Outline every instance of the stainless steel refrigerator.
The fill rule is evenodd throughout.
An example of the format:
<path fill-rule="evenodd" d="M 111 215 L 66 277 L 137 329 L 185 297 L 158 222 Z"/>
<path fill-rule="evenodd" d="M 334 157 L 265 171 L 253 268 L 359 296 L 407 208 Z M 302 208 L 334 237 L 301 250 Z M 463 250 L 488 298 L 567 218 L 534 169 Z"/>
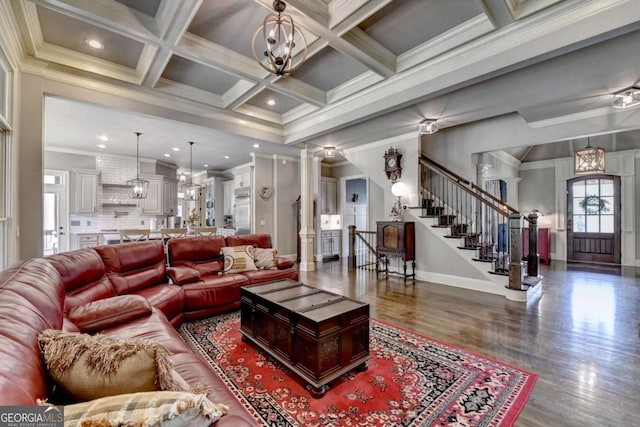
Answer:
<path fill-rule="evenodd" d="M 235 190 L 234 224 L 237 234 L 246 234 L 250 233 L 250 213 L 251 209 L 250 202 L 250 187 L 242 187 Z"/>

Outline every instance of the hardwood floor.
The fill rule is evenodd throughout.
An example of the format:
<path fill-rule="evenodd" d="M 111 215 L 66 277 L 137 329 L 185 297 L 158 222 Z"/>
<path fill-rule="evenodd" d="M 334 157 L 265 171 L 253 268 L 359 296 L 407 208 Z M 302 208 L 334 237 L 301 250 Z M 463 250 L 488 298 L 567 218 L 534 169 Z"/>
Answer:
<path fill-rule="evenodd" d="M 528 303 L 511 302 L 501 297 L 420 281 L 405 286 L 401 278 L 376 279 L 375 272 L 362 270 L 349 271 L 341 260 L 318 265 L 318 271 L 300 273 L 300 281 L 370 303 L 371 316 L 415 331 L 427 336 L 538 374 L 539 378 L 529 399 L 515 426 L 617 426 L 640 426 L 640 268 L 595 267 L 554 261 L 549 265 L 541 265 L 540 274 L 544 275 L 542 296 Z"/>

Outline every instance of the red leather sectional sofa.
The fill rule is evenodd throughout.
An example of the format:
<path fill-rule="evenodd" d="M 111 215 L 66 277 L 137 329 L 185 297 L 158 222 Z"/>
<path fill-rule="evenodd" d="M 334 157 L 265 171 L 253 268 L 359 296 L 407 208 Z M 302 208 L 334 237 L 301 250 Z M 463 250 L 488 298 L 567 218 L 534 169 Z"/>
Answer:
<path fill-rule="evenodd" d="M 230 405 L 230 410 L 215 426 L 257 426 L 254 419 L 229 391 L 226 386 L 190 349 L 175 329 L 185 318 L 194 319 L 237 308 L 240 303 L 240 286 L 288 278 L 296 281 L 299 275 L 292 261 L 278 259 L 278 269 L 234 274 L 221 274 L 223 263 L 219 256 L 221 247 L 250 244 L 265 248 L 271 247 L 270 235 L 227 236 L 210 236 L 168 240 L 166 253 L 161 241 L 134 242 L 62 253 L 43 258 L 29 259 L 0 272 L 0 405 L 31 405 L 48 396 L 49 387 L 37 340 L 38 332 L 48 329 L 104 334 L 118 338 L 140 338 L 151 339 L 165 346 L 170 351 L 175 370 L 189 383 L 205 382 L 210 385 L 210 400 Z"/>

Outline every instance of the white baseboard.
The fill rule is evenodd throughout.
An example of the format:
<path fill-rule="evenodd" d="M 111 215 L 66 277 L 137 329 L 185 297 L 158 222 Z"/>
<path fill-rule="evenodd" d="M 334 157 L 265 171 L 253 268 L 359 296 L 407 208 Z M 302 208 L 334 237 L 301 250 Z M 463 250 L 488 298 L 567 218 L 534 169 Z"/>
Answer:
<path fill-rule="evenodd" d="M 542 294 L 542 283 L 526 291 L 520 291 L 507 288 L 493 282 L 450 275 L 416 270 L 416 279 L 470 290 L 504 296 L 510 300 L 522 302 L 526 302 Z M 505 286 L 509 279 L 505 277 Z"/>

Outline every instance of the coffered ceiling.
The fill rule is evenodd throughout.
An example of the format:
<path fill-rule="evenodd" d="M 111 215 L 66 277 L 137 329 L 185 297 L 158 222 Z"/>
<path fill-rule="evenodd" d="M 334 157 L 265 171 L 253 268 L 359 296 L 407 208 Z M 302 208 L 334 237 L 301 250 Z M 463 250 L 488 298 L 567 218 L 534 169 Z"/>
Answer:
<path fill-rule="evenodd" d="M 169 140 L 189 141 L 188 125 L 216 130 L 206 139 L 201 128 L 193 132 L 211 144 L 228 139 L 231 158 L 244 160 L 256 141 L 273 145 L 273 152 L 294 155 L 303 143 L 330 145 L 330 134 L 414 105 L 413 112 L 400 121 L 407 131 L 427 116 L 440 117 L 445 128 L 488 117 L 492 108 L 463 107 L 443 118 L 445 106 L 428 102 L 511 71 L 635 30 L 640 20 L 639 1 L 531 0 L 287 0 L 287 11 L 304 33 L 308 46 L 308 58 L 291 76 L 281 77 L 267 73 L 253 58 L 251 44 L 253 35 L 271 9 L 271 0 L 10 0 L 10 11 L 19 33 L 17 43 L 24 56 L 24 68 L 60 80 L 179 112 L 185 122 L 178 135 L 173 125 L 159 131 Z M 56 147 L 89 149 L 87 140 L 116 125 L 114 115 L 102 114 L 88 117 L 81 130 L 69 133 L 78 136 L 56 141 Z M 56 119 L 49 126 L 71 129 L 75 124 L 52 112 Z M 130 114 L 126 133 L 135 129 L 137 120 L 149 120 L 140 114 Z M 159 144 L 146 154 L 161 160 L 167 144 Z M 528 105 L 529 115 L 539 117 L 545 108 Z M 85 42 L 91 38 L 104 44 L 102 49 L 93 49 Z M 91 126 L 102 128 L 83 137 Z M 213 159 L 202 158 L 200 163 L 215 163 Z M 215 157 L 215 148 L 206 151 Z"/>

